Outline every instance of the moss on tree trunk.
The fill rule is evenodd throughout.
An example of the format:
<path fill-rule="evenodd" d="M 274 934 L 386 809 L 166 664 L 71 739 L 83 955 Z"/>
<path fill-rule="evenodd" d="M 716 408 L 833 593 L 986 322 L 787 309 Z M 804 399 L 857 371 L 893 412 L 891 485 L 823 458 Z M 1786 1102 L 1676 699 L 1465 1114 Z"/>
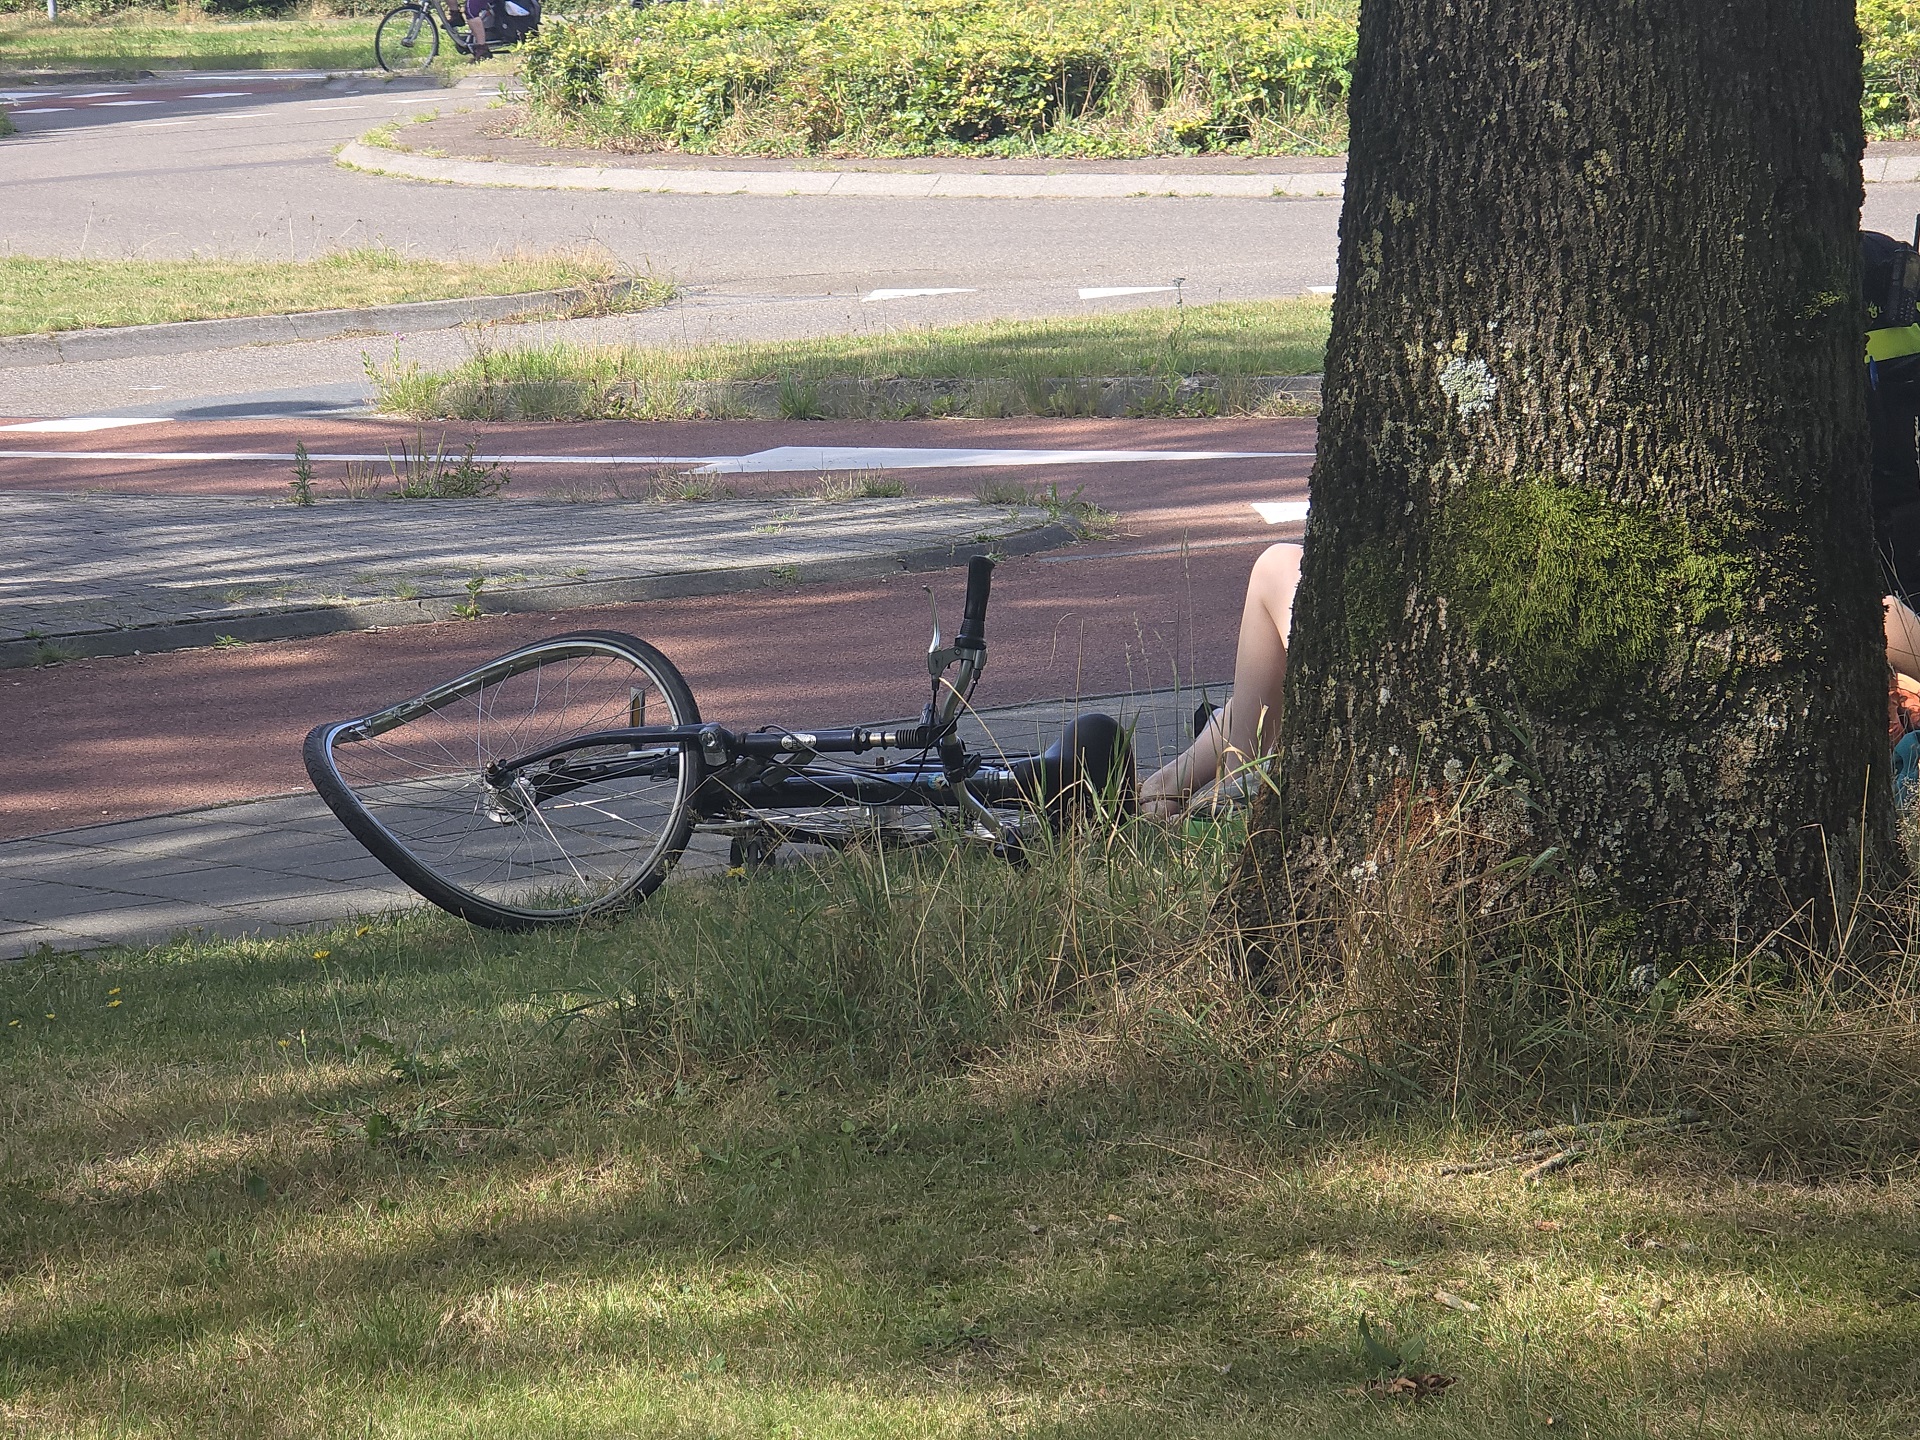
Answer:
<path fill-rule="evenodd" d="M 1351 107 L 1352 140 L 1327 380 L 1288 687 L 1280 804 L 1263 808 L 1233 895 L 1247 919 L 1311 919 L 1386 865 L 1409 806 L 1499 772 L 1475 818 L 1477 867 L 1559 846 L 1560 865 L 1540 872 L 1638 917 L 1657 948 L 1727 950 L 1782 925 L 1831 924 L 1831 893 L 1850 894 L 1863 852 L 1871 866 L 1896 860 L 1886 772 L 1884 669 L 1867 487 L 1857 228 L 1861 189 L 1860 58 L 1851 5 L 1840 0 L 1614 0 L 1570 6 L 1492 0 L 1365 0 Z"/>

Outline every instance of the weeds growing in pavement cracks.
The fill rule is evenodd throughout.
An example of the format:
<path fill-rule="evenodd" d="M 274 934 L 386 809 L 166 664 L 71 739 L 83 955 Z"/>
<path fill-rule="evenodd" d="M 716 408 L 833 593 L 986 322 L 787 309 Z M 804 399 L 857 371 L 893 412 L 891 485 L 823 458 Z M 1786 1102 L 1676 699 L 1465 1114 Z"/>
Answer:
<path fill-rule="evenodd" d="M 296 442 L 293 476 L 289 484 L 291 503 L 296 506 L 309 507 L 315 503 L 313 491 L 313 471 L 306 445 L 302 441 Z"/>
<path fill-rule="evenodd" d="M 819 500 L 829 503 L 842 503 L 866 499 L 901 498 L 909 494 L 909 488 L 903 481 L 882 471 L 853 471 L 842 474 L 828 474 L 820 476 L 813 492 Z"/>
<path fill-rule="evenodd" d="M 444 434 L 430 450 L 419 431 L 412 446 L 386 447 L 385 473 L 372 463 L 348 461 L 340 483 L 349 500 L 385 499 L 394 501 L 499 498 L 513 478 L 511 469 L 496 461 L 482 462 L 477 459 L 477 442 L 469 441 L 456 459 L 447 457 Z"/>
<path fill-rule="evenodd" d="M 797 585 L 802 580 L 800 566 L 789 564 L 771 567 L 769 571 L 769 583 L 778 586 L 786 586 Z"/>
<path fill-rule="evenodd" d="M 1119 517 L 1084 498 L 1084 487 L 1077 487 L 1068 495 L 1061 495 L 1057 482 L 1051 482 L 1044 488 L 1033 487 L 1014 479 L 995 479 L 984 482 L 976 493 L 980 502 L 987 505 L 1032 507 L 1043 510 L 1051 523 L 1071 523 L 1084 539 L 1104 539 L 1112 537 L 1118 531 Z"/>
<path fill-rule="evenodd" d="M 480 618 L 483 613 L 481 602 L 483 591 L 487 581 L 487 575 L 477 571 L 463 584 L 467 599 L 453 607 L 452 614 L 455 618 L 469 620 Z"/>

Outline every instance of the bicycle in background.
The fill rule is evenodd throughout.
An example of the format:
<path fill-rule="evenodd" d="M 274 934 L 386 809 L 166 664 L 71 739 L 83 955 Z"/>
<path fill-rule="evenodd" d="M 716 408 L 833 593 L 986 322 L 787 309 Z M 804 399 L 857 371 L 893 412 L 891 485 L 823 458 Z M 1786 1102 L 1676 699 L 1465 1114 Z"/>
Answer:
<path fill-rule="evenodd" d="M 375 53 L 380 68 L 391 73 L 415 73 L 427 69 L 439 55 L 443 31 L 449 46 L 457 53 L 472 59 L 474 50 L 472 36 L 461 0 L 445 0 L 443 10 L 431 0 L 411 0 L 384 14 L 375 32 Z M 510 49 L 539 30 L 542 12 L 540 0 L 492 0 L 487 29 L 487 46 L 490 51 Z"/>

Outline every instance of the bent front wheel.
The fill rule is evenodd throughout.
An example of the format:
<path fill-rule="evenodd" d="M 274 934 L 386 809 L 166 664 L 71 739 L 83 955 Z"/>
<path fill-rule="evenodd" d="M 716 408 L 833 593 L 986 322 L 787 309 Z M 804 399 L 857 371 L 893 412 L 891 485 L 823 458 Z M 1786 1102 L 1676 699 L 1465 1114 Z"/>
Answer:
<path fill-rule="evenodd" d="M 424 5 L 409 4 L 392 9 L 380 20 L 375 37 L 376 60 L 382 69 L 394 73 L 406 73 L 424 70 L 433 63 L 439 49 L 439 27 Z"/>
<path fill-rule="evenodd" d="M 612 632 L 580 632 L 537 641 L 436 688 L 367 716 L 318 726 L 307 737 L 303 759 L 316 789 L 341 822 L 393 873 L 426 899 L 477 925 L 515 930 L 606 915 L 637 903 L 659 885 L 686 846 L 693 825 L 692 797 L 703 775 L 698 749 L 680 743 L 564 746 L 569 739 L 633 727 L 699 725 L 698 709 L 681 675 L 661 653 L 638 639 Z M 559 746 L 559 751 L 536 764 L 503 771 L 502 763 Z"/>

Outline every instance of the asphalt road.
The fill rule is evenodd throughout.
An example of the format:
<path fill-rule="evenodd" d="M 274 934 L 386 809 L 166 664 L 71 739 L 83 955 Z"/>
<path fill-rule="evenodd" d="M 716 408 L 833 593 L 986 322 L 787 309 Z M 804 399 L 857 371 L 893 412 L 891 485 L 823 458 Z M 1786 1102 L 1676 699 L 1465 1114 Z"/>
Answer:
<path fill-rule="evenodd" d="M 1085 307 L 1076 289 L 1185 280 L 1190 301 L 1283 295 L 1332 282 L 1338 202 L 1329 200 L 898 200 L 844 197 L 716 197 L 520 191 L 407 182 L 343 170 L 331 162 L 334 148 L 383 122 L 488 100 L 479 91 L 423 89 L 408 83 L 227 77 L 39 91 L 13 105 L 21 136 L 8 142 L 5 238 L 19 252 L 47 255 L 307 257 L 339 246 L 381 243 L 422 253 L 473 256 L 519 247 L 603 245 L 623 261 L 717 293 L 790 297 L 866 294 L 876 288 L 966 288 L 974 294 L 891 302 L 890 323 Z"/>

